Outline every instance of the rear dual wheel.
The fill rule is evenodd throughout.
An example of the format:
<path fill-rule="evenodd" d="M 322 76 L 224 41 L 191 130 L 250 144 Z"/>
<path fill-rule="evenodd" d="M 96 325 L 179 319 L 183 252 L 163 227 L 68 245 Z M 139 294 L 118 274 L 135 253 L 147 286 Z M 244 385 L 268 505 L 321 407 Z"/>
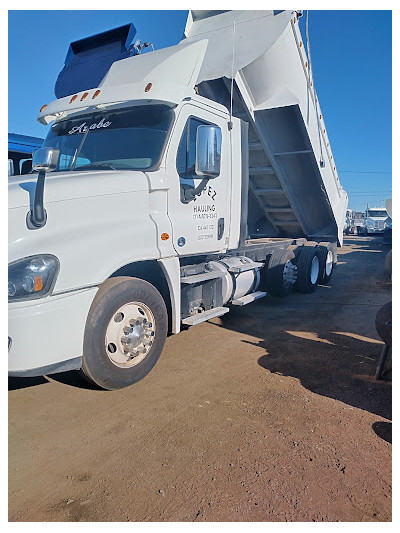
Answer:
<path fill-rule="evenodd" d="M 335 243 L 327 242 L 321 242 L 318 246 L 319 251 L 320 265 L 320 271 L 319 276 L 318 283 L 323 285 L 329 282 L 333 272 L 334 266 L 337 260 L 337 247 Z"/>
<path fill-rule="evenodd" d="M 266 268 L 263 273 L 266 289 L 270 295 L 282 297 L 286 296 L 292 291 L 296 281 L 297 269 L 295 262 L 295 255 L 292 249 L 288 248 L 274 250 L 270 257 Z"/>
<path fill-rule="evenodd" d="M 296 288 L 299 292 L 306 293 L 311 293 L 317 288 L 320 272 L 320 259 L 319 250 L 316 245 L 306 245 L 301 247 L 298 249 L 297 264 L 297 273 Z"/>

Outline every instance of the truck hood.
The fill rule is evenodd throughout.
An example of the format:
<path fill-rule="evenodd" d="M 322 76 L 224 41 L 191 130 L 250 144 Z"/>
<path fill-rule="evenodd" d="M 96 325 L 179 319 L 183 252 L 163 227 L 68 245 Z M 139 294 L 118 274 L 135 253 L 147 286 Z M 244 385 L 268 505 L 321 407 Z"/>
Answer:
<path fill-rule="evenodd" d="M 142 191 L 148 191 L 149 187 L 147 178 L 145 173 L 140 171 L 75 171 L 77 172 L 53 173 L 46 174 L 44 193 L 44 205 L 54 202 L 100 196 Z M 9 178 L 9 209 L 21 207 L 32 208 L 37 178 L 36 173 L 23 176 L 14 176 Z"/>

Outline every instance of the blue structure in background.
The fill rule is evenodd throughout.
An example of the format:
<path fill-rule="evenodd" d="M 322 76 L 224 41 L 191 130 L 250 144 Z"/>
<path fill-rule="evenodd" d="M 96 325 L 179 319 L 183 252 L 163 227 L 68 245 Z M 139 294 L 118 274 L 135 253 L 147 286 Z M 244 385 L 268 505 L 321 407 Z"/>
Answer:
<path fill-rule="evenodd" d="M 43 142 L 42 138 L 23 135 L 12 133 L 8 133 L 8 159 L 12 159 L 14 166 L 14 175 L 26 174 L 32 169 L 32 153 L 41 147 Z"/>
<path fill-rule="evenodd" d="M 114 62 L 139 53 L 135 48 L 131 46 L 132 41 L 136 34 L 136 29 L 134 25 L 130 23 L 71 43 L 65 60 L 65 64 L 57 79 L 55 86 L 55 96 L 59 98 L 75 94 L 83 90 L 92 89 L 98 87 L 100 83 Z"/>

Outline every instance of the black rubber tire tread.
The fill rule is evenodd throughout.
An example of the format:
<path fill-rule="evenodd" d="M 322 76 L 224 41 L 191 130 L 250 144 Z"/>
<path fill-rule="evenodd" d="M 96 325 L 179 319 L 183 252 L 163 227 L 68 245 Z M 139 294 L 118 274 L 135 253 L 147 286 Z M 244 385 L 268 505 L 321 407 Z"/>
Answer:
<path fill-rule="evenodd" d="M 270 257 L 267 268 L 264 273 L 265 274 L 266 288 L 267 292 L 273 296 L 284 297 L 291 293 L 293 289 L 293 285 L 283 283 L 283 270 L 285 265 L 289 260 L 295 264 L 295 252 L 289 248 L 275 250 Z"/>
<path fill-rule="evenodd" d="M 297 258 L 300 252 L 302 245 L 298 245 L 296 244 L 294 245 L 289 245 L 287 249 L 290 250 L 292 250 L 295 255 L 295 258 Z"/>
<path fill-rule="evenodd" d="M 390 301 L 382 306 L 378 311 L 376 315 L 375 322 L 375 326 L 378 333 L 384 343 L 391 347 L 392 343 L 392 302 Z"/>
<path fill-rule="evenodd" d="M 143 280 L 126 276 L 107 279 L 100 287 L 90 309 L 86 325 L 84 337 L 83 357 L 81 375 L 88 381 L 103 389 L 110 390 L 117 390 L 131 385 L 144 378 L 155 365 L 162 351 L 167 334 L 167 311 L 163 298 L 154 286 Z M 150 308 L 154 316 L 156 327 L 156 333 L 152 347 L 144 359 L 138 365 L 128 368 L 119 368 L 111 362 L 106 353 L 104 343 L 105 332 L 110 319 L 115 311 L 124 304 L 132 301 L 142 302 Z"/>
<path fill-rule="evenodd" d="M 392 274 L 392 250 L 391 250 L 386 254 L 385 261 L 385 269 L 387 273 L 391 276 Z"/>
<path fill-rule="evenodd" d="M 337 243 L 331 242 L 320 242 L 318 246 L 325 246 L 329 248 L 332 251 L 333 255 L 334 262 L 336 265 L 337 261 Z"/>
<path fill-rule="evenodd" d="M 335 254 L 337 258 L 337 246 L 335 243 L 327 242 L 321 242 L 318 246 L 320 262 L 320 270 L 318 278 L 318 284 L 324 285 L 328 284 L 333 274 L 334 269 L 337 261 L 335 263 Z M 333 255 L 333 261 L 331 273 L 327 276 L 326 269 L 326 262 L 328 251 L 331 251 Z"/>
<path fill-rule="evenodd" d="M 319 260 L 318 249 L 316 246 L 303 246 L 297 259 L 297 276 L 296 287 L 297 291 L 304 293 L 309 293 L 313 292 L 316 288 L 318 284 L 318 278 L 314 284 L 313 284 L 310 277 L 311 265 L 312 261 L 315 256 L 317 256 Z"/>

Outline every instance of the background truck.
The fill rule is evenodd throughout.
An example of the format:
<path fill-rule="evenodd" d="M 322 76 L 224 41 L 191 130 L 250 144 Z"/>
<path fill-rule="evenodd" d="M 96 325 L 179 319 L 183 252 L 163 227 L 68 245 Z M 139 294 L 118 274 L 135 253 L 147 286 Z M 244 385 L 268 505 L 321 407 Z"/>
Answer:
<path fill-rule="evenodd" d="M 384 230 L 391 222 L 391 220 L 388 214 L 385 206 L 381 207 L 375 207 L 371 208 L 367 207 L 364 214 L 364 223 L 360 230 L 359 229 L 360 233 L 365 235 L 372 234 L 383 234 Z"/>
<path fill-rule="evenodd" d="M 72 43 L 55 87 L 57 99 L 41 108 L 38 119 L 43 125 L 52 123 L 42 149 L 35 153 L 34 162 L 37 178 L 31 175 L 9 181 L 9 375 L 32 376 L 77 369 L 92 382 L 105 389 L 119 389 L 140 380 L 155 366 L 167 335 L 229 312 L 231 305 L 243 306 L 268 294 L 285 296 L 294 289 L 308 293 L 331 278 L 338 244 L 342 243 L 348 196 L 341 187 L 313 80 L 311 66 L 298 25 L 299 11 L 190 11 L 182 41 L 176 46 L 140 54 L 131 44 L 136 31 L 131 24 Z"/>
<path fill-rule="evenodd" d="M 32 153 L 41 147 L 43 142 L 42 138 L 35 137 L 12 133 L 8 133 L 8 153 L 9 171 L 8 175 L 15 175 L 26 174 L 32 170 Z"/>
<path fill-rule="evenodd" d="M 359 227 L 360 228 L 364 227 L 364 213 L 355 211 L 351 209 L 347 209 L 346 216 L 346 220 L 344 230 L 345 234 L 356 234 L 360 233 Z"/>

